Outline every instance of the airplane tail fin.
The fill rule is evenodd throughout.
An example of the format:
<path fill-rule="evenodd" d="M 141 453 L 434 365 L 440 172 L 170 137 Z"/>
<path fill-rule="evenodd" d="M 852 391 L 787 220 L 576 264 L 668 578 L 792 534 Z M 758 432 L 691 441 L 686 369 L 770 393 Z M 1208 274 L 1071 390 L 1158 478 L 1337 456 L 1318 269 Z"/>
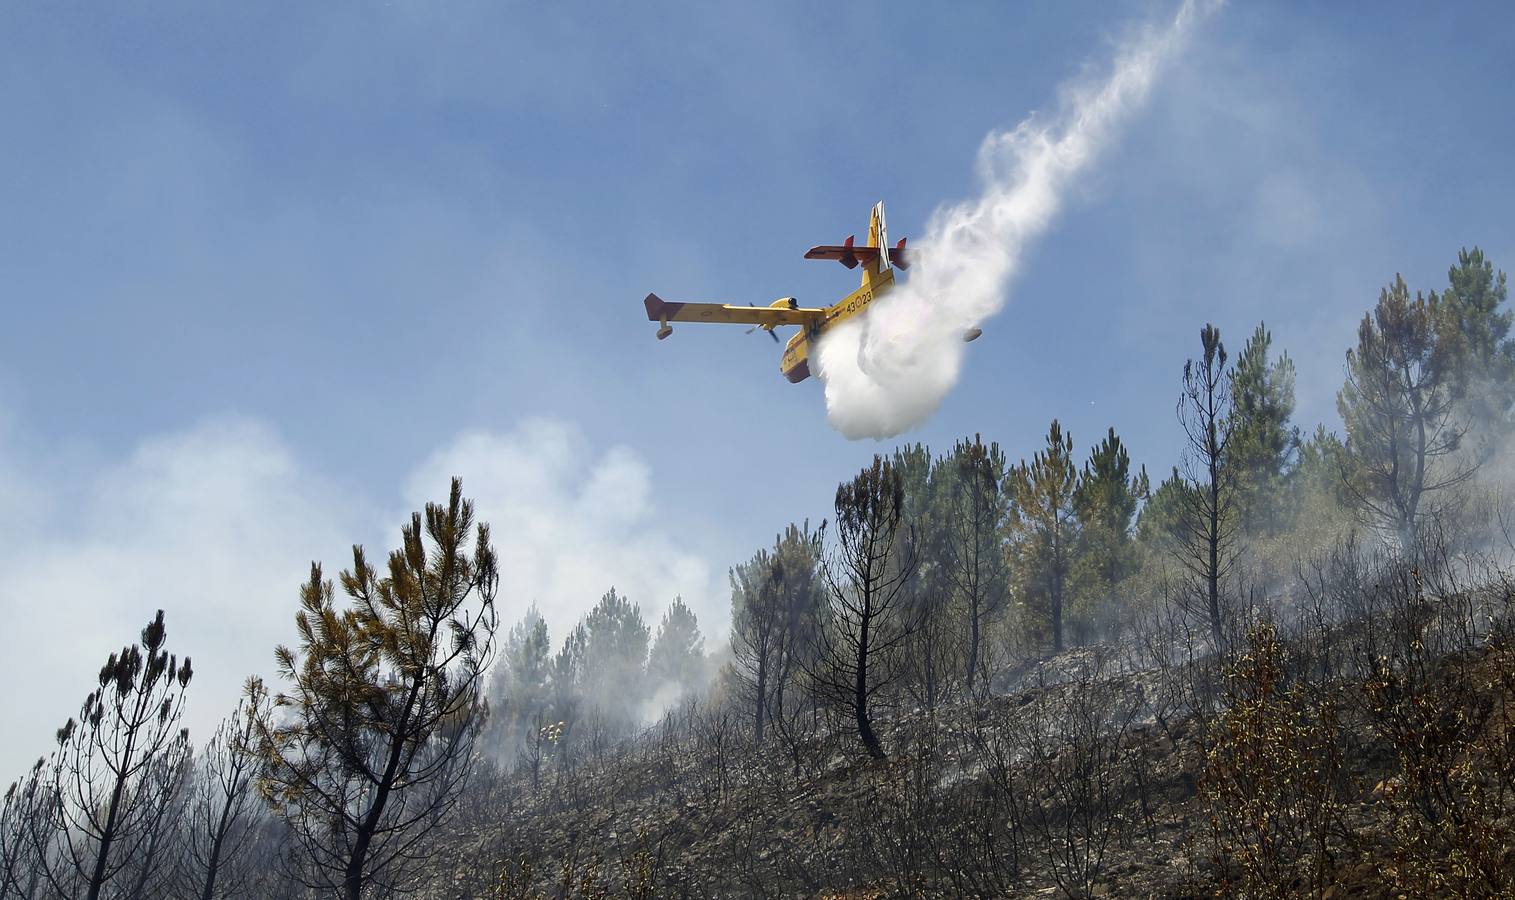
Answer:
<path fill-rule="evenodd" d="M 886 271 L 891 267 L 884 204 L 881 199 L 873 208 L 871 213 L 868 240 L 868 246 L 879 248 L 878 267 L 880 272 Z"/>
<path fill-rule="evenodd" d="M 842 245 L 820 245 L 813 247 L 804 255 L 806 259 L 836 260 L 849 269 L 855 268 L 861 263 L 866 265 L 866 271 L 881 273 L 896 267 L 903 270 L 909 268 L 913 253 L 905 250 L 906 239 L 902 238 L 893 247 L 889 245 L 883 205 L 881 201 L 873 207 L 866 244 L 862 246 L 855 245 L 855 236 L 849 236 Z"/>

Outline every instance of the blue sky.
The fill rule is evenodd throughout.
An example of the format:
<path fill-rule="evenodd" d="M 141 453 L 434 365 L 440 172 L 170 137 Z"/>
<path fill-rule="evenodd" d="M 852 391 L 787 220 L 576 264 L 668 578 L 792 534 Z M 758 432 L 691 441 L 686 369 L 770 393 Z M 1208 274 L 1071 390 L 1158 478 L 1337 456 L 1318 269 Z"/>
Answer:
<path fill-rule="evenodd" d="M 337 569 L 350 542 L 390 547 L 403 514 L 460 475 L 520 558 L 505 578 L 513 616 L 528 597 L 544 602 L 558 631 L 614 581 L 655 616 L 678 589 L 720 634 L 724 573 L 793 519 L 825 516 L 837 482 L 895 443 L 848 442 L 827 427 L 819 383 L 784 383 L 775 346 L 760 335 L 690 326 L 657 343 L 640 298 L 831 301 L 854 285 L 852 272 L 800 259 L 805 248 L 865 230 L 868 207 L 885 198 L 893 235 L 914 234 L 937 205 L 975 195 L 975 153 L 986 134 L 1056 105 L 1060 84 L 1108 64 L 1114 45 L 1135 26 L 1171 15 L 1170 2 L 815 7 L 811 4 L 392 4 L 299 6 L 10 4 L 0 7 L 0 531 L 0 602 L 16 646 L 0 676 L 36 678 L 48 687 L 0 701 L 9 736 L 0 761 L 18 771 L 83 697 L 102 658 L 166 605 L 171 645 L 197 656 L 196 734 L 231 706 L 237 683 L 292 637 L 297 585 L 313 557 Z M 1299 365 L 1299 424 L 1335 423 L 1334 397 L 1356 321 L 1398 270 L 1417 288 L 1440 288 L 1458 247 L 1478 243 L 1502 269 L 1515 261 L 1514 111 L 1515 17 L 1500 3 L 1435 10 L 1412 4 L 1234 4 L 1206 21 L 1028 255 L 1005 308 L 970 351 L 960 384 L 916 439 L 939 449 L 978 431 L 1027 456 L 1059 416 L 1083 452 L 1113 424 L 1140 460 L 1159 473 L 1177 461 L 1177 377 L 1204 321 L 1216 322 L 1235 351 L 1260 319 Z"/>

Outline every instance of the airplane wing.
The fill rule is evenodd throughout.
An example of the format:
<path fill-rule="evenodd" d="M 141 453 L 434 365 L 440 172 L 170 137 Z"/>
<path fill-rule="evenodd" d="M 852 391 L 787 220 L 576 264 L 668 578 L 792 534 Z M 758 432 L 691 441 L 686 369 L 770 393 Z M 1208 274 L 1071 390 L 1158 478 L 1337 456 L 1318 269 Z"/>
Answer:
<path fill-rule="evenodd" d="M 812 247 L 805 255 L 805 259 L 834 260 L 840 262 L 849 269 L 855 268 L 858 263 L 867 263 L 879 258 L 879 247 L 854 246 L 850 238 L 844 245 L 823 245 Z M 895 248 L 889 250 L 889 261 L 902 269 L 908 269 L 913 259 L 913 253 L 905 249 L 905 239 L 901 239 Z"/>
<path fill-rule="evenodd" d="M 763 307 L 702 303 L 666 302 L 654 294 L 648 294 L 644 301 L 650 321 L 685 322 L 715 322 L 758 325 L 770 328 L 787 325 L 802 325 L 823 318 L 827 310 L 819 308 L 800 308 L 796 306 Z"/>

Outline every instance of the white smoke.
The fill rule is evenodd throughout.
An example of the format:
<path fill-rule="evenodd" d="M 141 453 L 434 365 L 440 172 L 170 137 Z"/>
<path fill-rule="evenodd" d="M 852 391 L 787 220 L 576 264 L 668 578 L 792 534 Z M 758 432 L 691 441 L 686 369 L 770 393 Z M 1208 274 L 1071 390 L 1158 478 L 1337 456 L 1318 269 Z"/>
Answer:
<path fill-rule="evenodd" d="M 1060 113 L 1047 122 L 1033 114 L 1011 131 L 988 134 L 977 159 L 985 189 L 978 199 L 936 210 L 917 246 L 909 280 L 872 305 L 867 314 L 828 333 L 817 348 L 818 375 L 824 380 L 828 417 L 833 427 L 850 439 L 892 437 L 920 424 L 934 412 L 958 378 L 965 346 L 963 336 L 1002 309 L 1026 247 L 1050 225 L 1070 184 L 1113 138 L 1119 124 L 1145 100 L 1160 69 L 1178 52 L 1195 22 L 1216 4 L 1187 0 L 1165 29 L 1148 28 L 1120 49 L 1107 79 L 1063 86 Z"/>

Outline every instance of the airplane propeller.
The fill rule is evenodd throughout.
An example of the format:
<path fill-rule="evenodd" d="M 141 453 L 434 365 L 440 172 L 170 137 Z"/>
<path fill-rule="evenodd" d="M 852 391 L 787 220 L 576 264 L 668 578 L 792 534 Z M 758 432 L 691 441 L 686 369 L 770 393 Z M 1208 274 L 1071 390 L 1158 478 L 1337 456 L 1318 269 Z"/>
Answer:
<path fill-rule="evenodd" d="M 777 334 L 771 329 L 767 329 L 767 333 L 772 337 L 775 343 L 780 343 L 780 340 Z M 761 325 L 755 325 L 743 332 L 746 334 L 750 334 L 762 327 Z M 752 308 L 757 308 L 754 303 L 749 302 L 747 305 Z"/>

